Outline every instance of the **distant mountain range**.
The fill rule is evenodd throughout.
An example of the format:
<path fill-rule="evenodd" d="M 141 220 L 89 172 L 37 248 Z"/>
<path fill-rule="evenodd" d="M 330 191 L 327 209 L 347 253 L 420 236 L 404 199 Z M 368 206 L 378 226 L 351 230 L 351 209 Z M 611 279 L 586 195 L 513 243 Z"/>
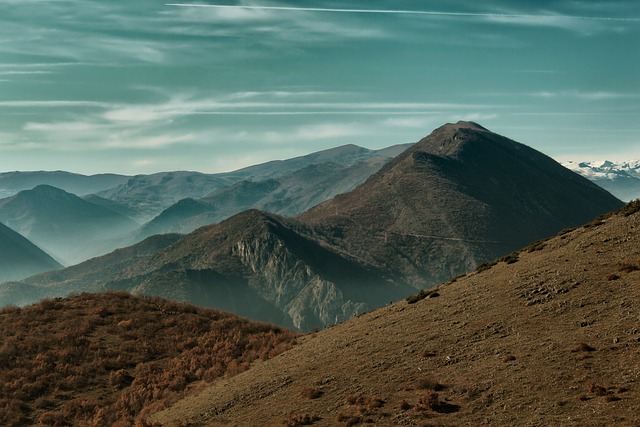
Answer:
<path fill-rule="evenodd" d="M 138 223 L 106 207 L 91 203 L 75 195 L 55 187 L 44 185 L 40 185 L 30 190 L 24 190 L 13 196 L 0 200 L 0 221 L 29 239 L 63 264 L 71 265 L 91 257 L 101 254 L 103 244 L 109 251 L 113 249 L 108 242 L 139 227 Z"/>
<path fill-rule="evenodd" d="M 640 198 L 640 160 L 628 162 L 613 162 L 609 161 L 589 162 L 578 162 L 570 161 L 561 163 L 567 168 L 591 180 L 609 191 L 614 195 L 624 201 L 628 201 Z"/>
<path fill-rule="evenodd" d="M 61 265 L 39 248 L 27 239 L 0 222 L 0 282 L 20 279 L 50 270 L 63 269 Z"/>
<path fill-rule="evenodd" d="M 146 250 L 155 238 L 60 272 L 36 276 L 20 284 L 6 284 L 14 290 L 14 300 L 20 300 L 21 285 L 46 297 L 73 291 L 117 289 L 168 297 L 226 309 L 257 319 L 266 320 L 304 330 L 333 324 L 470 270 L 481 264 L 566 228 L 576 226 L 623 205 L 621 201 L 588 180 L 572 172 L 537 151 L 493 133 L 475 123 L 461 122 L 441 127 L 385 165 L 355 189 L 327 201 L 293 219 L 250 209 L 218 224 L 203 227 L 182 238 L 171 237 L 155 251 Z M 238 184 L 246 192 L 220 191 L 210 196 L 215 200 L 223 200 L 229 205 L 242 206 L 273 192 L 283 180 L 263 164 L 261 176 Z M 185 202 L 185 210 L 197 211 L 201 207 L 196 200 Z"/>
<path fill-rule="evenodd" d="M 205 197 L 198 199 L 189 198 L 181 200 L 169 207 L 151 221 L 144 225 L 136 237 L 136 242 L 154 234 L 171 232 L 188 233 L 201 226 L 219 222 L 246 209 L 256 209 L 288 216 L 294 216 L 338 194 L 350 191 L 378 170 L 387 162 L 408 148 L 410 144 L 393 146 L 382 150 L 370 150 L 352 145 L 343 146 L 302 157 L 260 165 L 238 171 L 235 176 L 244 175 L 248 177 L 231 185 L 213 191 Z"/>
<path fill-rule="evenodd" d="M 30 190 L 39 185 L 45 184 L 59 188 L 79 196 L 91 194 L 106 190 L 127 182 L 130 177 L 122 175 L 112 174 L 101 174 L 88 176 L 84 175 L 61 171 L 48 172 L 42 171 L 32 172 L 8 172 L 0 173 L 0 199 L 12 196 L 23 190 Z"/>

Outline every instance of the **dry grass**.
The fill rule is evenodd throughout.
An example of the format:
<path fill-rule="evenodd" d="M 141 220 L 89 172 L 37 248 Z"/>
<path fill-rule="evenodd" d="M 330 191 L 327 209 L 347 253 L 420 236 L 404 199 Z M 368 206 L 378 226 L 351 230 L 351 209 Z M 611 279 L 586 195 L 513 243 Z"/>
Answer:
<path fill-rule="evenodd" d="M 300 340 L 300 344 L 284 354 L 231 379 L 215 383 L 201 394 L 184 400 L 153 418 L 167 425 L 184 418 L 198 419 L 207 426 L 279 424 L 284 414 L 305 409 L 303 413 L 332 414 L 315 423 L 319 426 L 370 425 L 461 426 L 571 425 L 575 426 L 640 425 L 640 390 L 637 379 L 640 350 L 640 328 L 636 323 L 640 305 L 640 273 L 620 271 L 620 263 L 637 263 L 640 258 L 640 214 L 610 216 L 598 227 L 578 228 L 545 241 L 544 248 L 532 252 L 521 251 L 516 264 L 496 263 L 489 271 L 471 273 L 453 283 L 439 286 L 440 297 L 409 305 L 403 300 Z M 301 389 L 310 385 L 322 386 L 322 399 L 301 399 Z M 447 385 L 443 390 L 419 389 L 421 380 Z M 367 396 L 384 400 L 384 405 L 365 411 Z M 612 271 L 622 277 L 613 283 L 605 278 Z M 218 415 L 207 412 L 213 407 L 226 409 Z"/>
<path fill-rule="evenodd" d="M 183 396 L 192 384 L 235 374 L 247 370 L 253 361 L 268 359 L 293 345 L 296 335 L 275 326 L 251 322 L 222 312 L 197 308 L 191 305 L 166 301 L 159 298 L 138 298 L 125 293 L 108 293 L 101 295 L 84 294 L 66 299 L 47 300 L 36 305 L 20 309 L 13 307 L 0 311 L 0 426 L 19 426 L 40 423 L 45 425 L 122 426 L 132 425 L 140 416 L 161 409 Z"/>

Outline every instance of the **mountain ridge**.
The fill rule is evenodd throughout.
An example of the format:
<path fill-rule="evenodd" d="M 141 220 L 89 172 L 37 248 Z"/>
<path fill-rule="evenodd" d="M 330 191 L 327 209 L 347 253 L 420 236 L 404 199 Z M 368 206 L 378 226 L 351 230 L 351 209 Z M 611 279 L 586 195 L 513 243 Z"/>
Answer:
<path fill-rule="evenodd" d="M 136 222 L 107 208 L 88 202 L 77 196 L 52 186 L 41 184 L 30 190 L 24 190 L 13 196 L 0 200 L 0 221 L 24 235 L 53 256 L 68 265 L 100 254 L 101 250 L 109 251 L 108 240 L 131 231 L 139 226 Z M 107 249 L 100 248 L 99 244 L 107 244 Z"/>
<path fill-rule="evenodd" d="M 304 330 L 331 325 L 471 270 L 483 263 L 568 227 L 575 226 L 624 204 L 589 181 L 567 170 L 543 154 L 472 123 L 461 122 L 443 126 L 389 162 L 354 190 L 337 196 L 293 219 L 249 209 L 220 223 L 200 228 L 144 259 L 112 274 L 107 271 L 102 279 L 79 290 L 116 289 L 165 296 L 230 310 L 239 310 L 242 315 Z M 47 288 L 62 291 L 63 287 L 47 282 Z"/>
<path fill-rule="evenodd" d="M 0 222 L 0 283 L 8 281 L 24 279 L 29 276 L 46 271 L 64 268 L 60 264 L 30 241 L 26 238 Z"/>

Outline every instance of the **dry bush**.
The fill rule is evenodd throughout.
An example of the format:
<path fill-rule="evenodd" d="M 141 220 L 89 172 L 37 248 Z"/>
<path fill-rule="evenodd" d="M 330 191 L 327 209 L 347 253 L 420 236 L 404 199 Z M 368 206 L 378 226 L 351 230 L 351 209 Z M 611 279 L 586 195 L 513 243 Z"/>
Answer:
<path fill-rule="evenodd" d="M 295 415 L 283 421 L 282 424 L 288 427 L 295 427 L 311 425 L 322 419 L 316 415 L 312 415 L 306 414 L 304 415 Z"/>
<path fill-rule="evenodd" d="M 623 272 L 628 273 L 635 271 L 639 271 L 640 269 L 640 265 L 637 264 L 639 263 L 633 262 L 619 262 L 619 271 Z"/>
<path fill-rule="evenodd" d="M 429 377 L 425 377 L 427 378 L 422 378 L 416 381 L 416 388 L 418 389 L 425 390 L 440 391 L 444 389 L 445 387 L 434 379 Z"/>
<path fill-rule="evenodd" d="M 592 352 L 597 350 L 593 347 L 585 343 L 580 343 L 576 348 L 571 351 L 574 352 Z"/>
<path fill-rule="evenodd" d="M 439 413 L 451 413 L 459 411 L 460 407 L 457 405 L 453 404 L 440 400 L 438 393 L 435 391 L 430 390 L 420 397 L 413 409 L 419 412 L 424 411 L 431 411 Z"/>
<path fill-rule="evenodd" d="M 291 347 L 295 341 L 296 334 L 268 324 L 252 322 L 227 313 L 157 298 L 139 298 L 118 291 L 99 295 L 82 294 L 65 299 L 47 300 L 27 308 L 0 310 L 0 425 L 70 425 L 90 425 L 131 426 L 143 415 L 162 408 L 183 396 L 190 384 L 235 374 L 248 369 L 252 361 L 259 359 L 265 360 Z M 88 396 L 101 396 L 99 402 Z"/>
<path fill-rule="evenodd" d="M 320 388 L 314 387 L 306 387 L 301 392 L 302 396 L 308 399 L 316 399 L 322 397 L 323 393 L 323 392 Z"/>
<path fill-rule="evenodd" d="M 349 414 L 339 413 L 336 417 L 336 421 L 341 423 L 345 423 L 349 427 L 354 426 L 361 423 L 362 421 L 362 417 L 358 415 L 353 414 Z"/>
<path fill-rule="evenodd" d="M 345 399 L 345 403 L 354 407 L 360 415 L 369 415 L 374 413 L 378 409 L 382 407 L 385 402 L 381 399 L 374 396 L 370 396 L 359 393 L 349 394 Z"/>
<path fill-rule="evenodd" d="M 405 299 L 408 304 L 413 304 L 426 298 L 434 298 L 439 296 L 440 295 L 438 291 L 438 289 L 434 288 L 435 289 L 427 290 L 421 290 L 418 294 L 411 296 L 410 296 Z"/>
<path fill-rule="evenodd" d="M 589 386 L 589 391 L 597 396 L 604 396 L 608 394 L 609 394 L 608 389 L 600 385 L 593 383 L 592 382 Z"/>
<path fill-rule="evenodd" d="M 627 217 L 634 214 L 639 211 L 640 211 L 640 199 L 637 199 L 630 202 L 621 209 L 618 212 L 624 216 Z"/>

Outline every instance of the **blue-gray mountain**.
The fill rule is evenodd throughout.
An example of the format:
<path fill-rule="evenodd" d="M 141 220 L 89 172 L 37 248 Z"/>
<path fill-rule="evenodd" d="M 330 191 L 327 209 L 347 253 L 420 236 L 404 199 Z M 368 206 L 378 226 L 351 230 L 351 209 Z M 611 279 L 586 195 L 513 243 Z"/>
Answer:
<path fill-rule="evenodd" d="M 24 190 L 13 196 L 0 200 L 0 221 L 27 238 L 63 264 L 71 265 L 83 260 L 103 253 L 103 245 L 112 249 L 109 242 L 136 229 L 140 224 L 112 210 L 89 202 L 75 195 L 49 185 L 40 185 L 30 190 Z"/>
<path fill-rule="evenodd" d="M 0 199 L 12 196 L 23 190 L 30 190 L 39 185 L 48 185 L 56 187 L 77 195 L 82 196 L 91 194 L 106 190 L 127 182 L 130 177 L 122 175 L 111 174 L 85 175 L 61 171 L 46 172 L 44 171 L 36 171 L 32 172 L 8 172 L 0 173 Z"/>
<path fill-rule="evenodd" d="M 284 161 L 271 162 L 238 171 L 232 174 L 238 176 L 246 175 L 250 177 L 229 186 L 217 189 L 205 197 L 198 199 L 183 199 L 168 208 L 142 228 L 136 237 L 136 242 L 154 234 L 171 232 L 188 233 L 201 226 L 219 222 L 244 210 L 252 208 L 288 216 L 297 215 L 320 203 L 338 194 L 350 191 L 378 170 L 387 162 L 410 146 L 410 144 L 392 146 L 382 150 L 370 150 L 352 145 L 343 146 Z"/>
<path fill-rule="evenodd" d="M 0 282 L 15 280 L 19 280 L 40 273 L 51 270 L 61 269 L 63 267 L 51 257 L 23 236 L 1 223 L 0 224 Z"/>
<path fill-rule="evenodd" d="M 493 133 L 474 123 L 461 122 L 443 126 L 389 162 L 357 188 L 323 203 L 294 219 L 252 210 L 238 214 L 218 224 L 201 228 L 158 251 L 124 264 L 112 263 L 100 271 L 92 271 L 90 280 L 66 271 L 29 278 L 28 286 L 52 291 L 122 289 L 148 294 L 155 294 L 235 311 L 254 318 L 272 321 L 306 330 L 331 324 L 435 284 L 564 229 L 587 222 L 599 215 L 622 207 L 623 203 L 601 188 L 533 149 Z"/>

